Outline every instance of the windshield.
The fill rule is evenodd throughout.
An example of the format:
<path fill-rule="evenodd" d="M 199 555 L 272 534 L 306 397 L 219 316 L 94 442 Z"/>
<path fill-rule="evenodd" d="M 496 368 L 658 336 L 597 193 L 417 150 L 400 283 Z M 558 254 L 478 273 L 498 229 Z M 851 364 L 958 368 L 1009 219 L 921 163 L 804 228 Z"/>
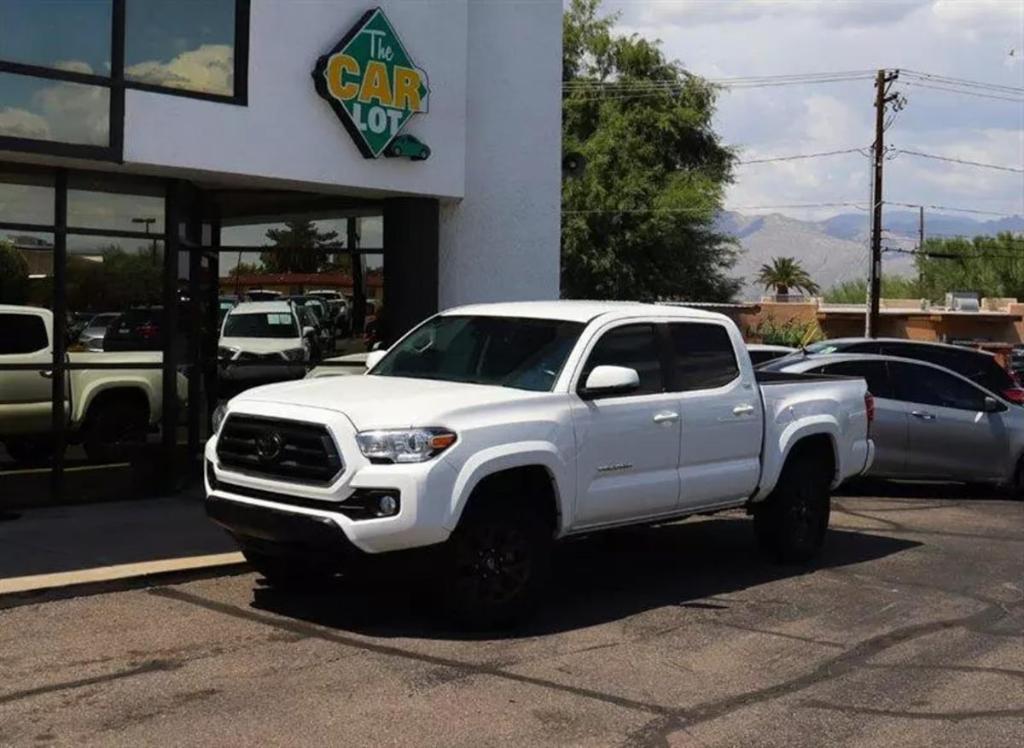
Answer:
<path fill-rule="evenodd" d="M 254 338 L 299 338 L 299 332 L 294 318 L 289 312 L 271 312 L 269 313 L 232 313 L 227 316 L 223 333 L 223 337 Z"/>
<path fill-rule="evenodd" d="M 439 316 L 431 319 L 393 348 L 373 370 L 372 375 L 416 378 L 495 385 L 534 391 L 550 391 L 583 328 L 584 324 L 556 320 L 474 316 Z"/>

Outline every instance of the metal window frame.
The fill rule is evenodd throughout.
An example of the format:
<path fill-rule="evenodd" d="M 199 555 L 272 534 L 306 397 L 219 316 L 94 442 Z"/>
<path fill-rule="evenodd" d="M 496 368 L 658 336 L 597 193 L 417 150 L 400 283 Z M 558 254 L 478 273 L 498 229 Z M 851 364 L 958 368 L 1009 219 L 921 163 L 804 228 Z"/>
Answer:
<path fill-rule="evenodd" d="M 248 106 L 249 57 L 251 0 L 235 0 L 233 93 L 229 95 L 214 94 L 151 84 L 125 79 L 126 3 L 131 0 L 112 0 L 111 13 L 111 68 L 110 77 L 64 70 L 31 64 L 0 60 L 0 72 L 41 79 L 103 87 L 109 90 L 108 143 L 102 146 L 0 135 L 0 151 L 11 151 L 63 157 L 123 163 L 124 137 L 125 91 L 131 89 L 241 106 Z"/>

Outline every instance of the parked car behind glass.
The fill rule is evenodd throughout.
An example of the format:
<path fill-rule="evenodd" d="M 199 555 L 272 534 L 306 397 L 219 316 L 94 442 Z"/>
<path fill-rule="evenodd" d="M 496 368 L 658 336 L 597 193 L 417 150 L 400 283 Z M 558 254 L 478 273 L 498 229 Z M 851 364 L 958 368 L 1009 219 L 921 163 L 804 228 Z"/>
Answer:
<path fill-rule="evenodd" d="M 764 365 L 761 370 L 863 377 L 875 399 L 876 414 L 870 434 L 876 445 L 875 459 L 868 475 L 881 478 L 926 479 L 988 483 L 1012 487 L 1018 497 L 1024 493 L 1024 409 L 1012 406 L 958 373 L 929 363 L 888 356 L 848 354 L 812 354 L 804 357 L 781 359 Z"/>
<path fill-rule="evenodd" d="M 104 339 L 108 328 L 120 315 L 117 313 L 101 313 L 93 316 L 88 322 L 77 338 L 77 342 L 90 351 L 102 351 Z"/>

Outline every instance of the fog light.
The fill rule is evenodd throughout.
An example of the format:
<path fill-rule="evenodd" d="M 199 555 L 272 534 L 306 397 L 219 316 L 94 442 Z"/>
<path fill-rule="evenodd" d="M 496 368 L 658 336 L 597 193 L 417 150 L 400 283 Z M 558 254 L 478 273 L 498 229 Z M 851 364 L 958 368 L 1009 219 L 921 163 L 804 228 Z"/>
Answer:
<path fill-rule="evenodd" d="M 398 508 L 398 502 L 397 498 L 389 494 L 386 494 L 379 497 L 378 501 L 377 514 L 382 517 L 386 516 L 390 516 L 396 513 Z"/>

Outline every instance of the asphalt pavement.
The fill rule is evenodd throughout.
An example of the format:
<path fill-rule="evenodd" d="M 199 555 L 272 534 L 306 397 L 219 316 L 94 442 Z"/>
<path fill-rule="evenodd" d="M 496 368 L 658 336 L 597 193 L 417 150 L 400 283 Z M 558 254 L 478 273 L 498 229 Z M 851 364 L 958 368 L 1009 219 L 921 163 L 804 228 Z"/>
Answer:
<path fill-rule="evenodd" d="M 436 615 L 424 586 L 393 579 L 345 582 L 311 594 L 281 595 L 250 573 L 46 602 L 16 602 L 0 612 L 0 744 L 460 746 L 521 745 L 656 746 L 910 746 L 1024 746 L 1024 503 L 925 488 L 884 497 L 847 495 L 836 499 L 827 549 L 813 570 L 771 565 L 756 556 L 750 520 L 738 512 L 564 543 L 548 605 L 529 628 L 501 636 L 471 636 L 451 629 Z"/>

